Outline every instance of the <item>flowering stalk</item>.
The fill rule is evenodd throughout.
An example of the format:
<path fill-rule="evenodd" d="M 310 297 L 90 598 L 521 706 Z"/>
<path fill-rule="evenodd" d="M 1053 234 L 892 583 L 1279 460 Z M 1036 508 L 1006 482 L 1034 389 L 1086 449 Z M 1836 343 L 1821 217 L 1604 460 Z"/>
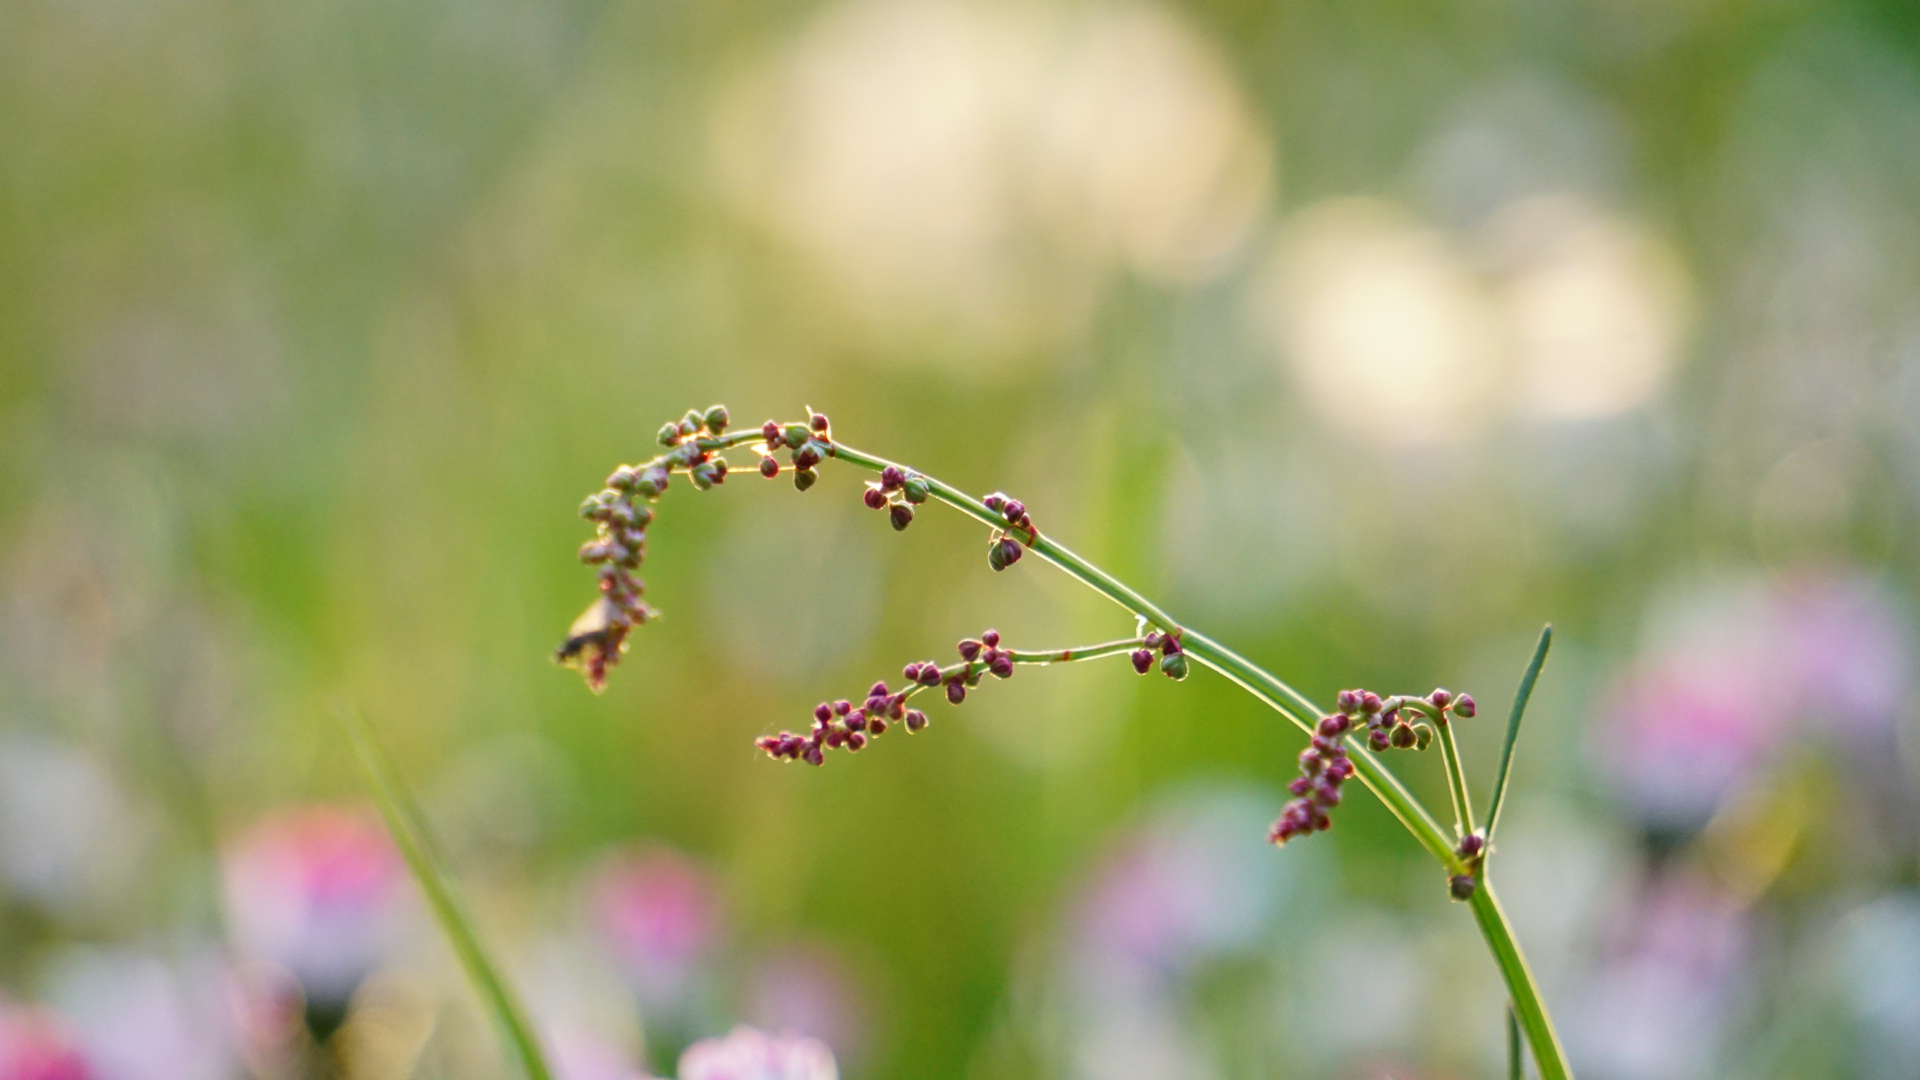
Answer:
<path fill-rule="evenodd" d="M 893 529 L 905 530 L 923 503 L 936 499 L 989 526 L 989 566 L 1003 572 L 1030 551 L 1134 614 L 1140 636 L 1083 649 L 1030 652 L 999 649 L 997 633 L 959 643 L 961 662 L 943 667 L 930 661 L 907 665 L 901 692 L 876 682 L 860 707 L 846 700 L 818 705 L 810 732 L 763 737 L 757 744 L 773 757 L 822 764 L 825 749 L 858 750 L 895 721 L 916 732 L 926 725 L 925 715 L 904 705 L 923 690 L 940 685 L 954 705 L 987 673 L 1008 678 L 1017 664 L 1064 662 L 1126 652 L 1141 675 L 1156 667 L 1176 681 L 1187 675 L 1190 659 L 1223 674 L 1311 736 L 1290 791 L 1295 795 L 1269 834 L 1275 844 L 1330 827 L 1345 779 L 1356 776 L 1443 866 L 1453 898 L 1469 904 L 1508 986 L 1513 1011 L 1534 1053 L 1542 1080 L 1564 1080 L 1571 1074 L 1535 982 L 1486 875 L 1484 839 L 1475 831 L 1467 788 L 1450 722 L 1477 714 L 1473 698 L 1439 689 L 1424 697 L 1384 697 L 1365 691 L 1342 691 L 1337 712 L 1328 714 L 1281 679 L 1196 630 L 1183 626 L 1151 601 L 1039 530 L 1025 504 L 1001 493 L 978 498 L 928 475 L 836 441 L 827 417 L 810 411 L 806 422 L 768 422 L 757 432 L 726 434 L 727 410 L 717 406 L 661 428 L 660 439 L 669 451 L 640 466 L 623 466 L 610 477 L 607 489 L 588 499 L 581 512 L 599 525 L 599 538 L 582 549 L 583 560 L 600 565 L 601 599 L 576 621 L 556 658 L 581 669 L 596 692 L 625 646 L 628 630 L 653 614 L 639 599 L 638 567 L 651 510 L 632 499 L 656 500 L 675 472 L 685 472 L 699 490 L 722 483 L 730 471 L 722 452 L 757 442 L 760 474 L 771 479 L 790 471 L 799 491 L 811 488 L 824 461 L 838 460 L 879 474 L 862 495 L 868 508 L 886 511 Z M 1376 751 L 1426 749 L 1438 734 L 1456 820 L 1450 837 L 1377 756 Z"/>

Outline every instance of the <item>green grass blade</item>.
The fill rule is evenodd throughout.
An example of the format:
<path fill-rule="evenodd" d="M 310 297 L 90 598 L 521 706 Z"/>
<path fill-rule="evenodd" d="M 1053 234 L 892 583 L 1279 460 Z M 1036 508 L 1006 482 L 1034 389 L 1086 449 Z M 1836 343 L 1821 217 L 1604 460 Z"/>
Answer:
<path fill-rule="evenodd" d="M 343 707 L 338 711 L 385 823 L 469 979 L 502 1030 L 511 1051 L 517 1056 L 529 1080 L 551 1080 L 553 1076 L 518 998 L 487 955 L 474 928 L 432 850 L 424 822 L 405 785 L 368 724 L 358 713 Z"/>
<path fill-rule="evenodd" d="M 1552 636 L 1552 624 L 1547 624 L 1542 630 L 1531 660 L 1522 678 L 1510 713 L 1500 765 L 1488 811 L 1485 840 L 1490 848 L 1508 785 L 1515 746 L 1523 717 L 1551 644 Z"/>
<path fill-rule="evenodd" d="M 1522 1080 L 1524 1074 L 1522 1055 L 1522 1035 L 1518 1019 L 1510 1003 L 1506 1011 L 1507 1046 L 1508 1054 L 1508 1080 Z"/>

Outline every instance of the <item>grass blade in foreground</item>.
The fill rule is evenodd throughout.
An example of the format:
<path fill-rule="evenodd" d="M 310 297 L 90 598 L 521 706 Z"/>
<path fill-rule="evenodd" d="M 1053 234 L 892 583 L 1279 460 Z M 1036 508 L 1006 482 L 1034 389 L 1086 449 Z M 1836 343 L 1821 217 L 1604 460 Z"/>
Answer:
<path fill-rule="evenodd" d="M 529 1080 L 552 1080 L 552 1075 L 519 1000 L 487 956 L 474 929 L 432 853 L 422 820 L 404 785 L 368 724 L 357 712 L 345 707 L 338 709 L 339 718 L 354 745 L 359 762 L 385 823 L 469 979 L 502 1029 L 509 1046 L 520 1061 Z"/>
<path fill-rule="evenodd" d="M 1501 760 L 1488 812 L 1486 828 L 1486 843 L 1491 845 L 1508 784 L 1515 745 L 1524 714 L 1551 644 L 1552 634 L 1551 624 L 1547 624 L 1542 630 L 1532 657 L 1518 688 L 1508 723 Z"/>

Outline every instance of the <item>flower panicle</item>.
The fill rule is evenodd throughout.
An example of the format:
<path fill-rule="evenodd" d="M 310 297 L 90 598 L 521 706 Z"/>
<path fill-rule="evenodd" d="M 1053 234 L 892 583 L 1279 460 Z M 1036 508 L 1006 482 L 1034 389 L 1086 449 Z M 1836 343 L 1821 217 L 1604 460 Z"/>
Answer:
<path fill-rule="evenodd" d="M 1355 770 L 1345 740 L 1362 737 L 1371 750 L 1405 749 L 1426 750 L 1436 737 L 1432 723 L 1446 724 L 1451 716 L 1471 719 L 1478 709 L 1472 696 L 1437 689 L 1424 698 L 1405 696 L 1383 697 L 1369 690 L 1342 690 L 1337 697 L 1338 711 L 1319 720 L 1309 746 L 1298 755 L 1300 775 L 1288 785 L 1292 798 L 1269 831 L 1269 841 L 1278 847 L 1299 836 L 1332 828 L 1331 811 L 1340 804 L 1344 782 Z"/>
<path fill-rule="evenodd" d="M 912 734 L 925 730 L 931 721 L 920 709 L 908 707 L 911 700 L 923 692 L 938 690 L 950 705 L 960 706 L 988 675 L 1001 680 L 1011 678 L 1019 664 L 1047 665 L 1114 655 L 1144 647 L 1145 637 L 1094 646 L 1043 651 L 1019 651 L 1004 647 L 998 630 L 988 629 L 977 638 L 965 638 L 956 643 L 957 662 L 942 666 L 937 660 L 911 661 L 901 671 L 903 682 L 897 691 L 885 681 L 874 682 L 859 705 L 849 698 L 819 703 L 813 710 L 811 726 L 803 732 L 785 731 L 757 738 L 756 746 L 775 760 L 803 761 L 816 766 L 824 764 L 827 750 L 859 751 L 897 726 Z"/>

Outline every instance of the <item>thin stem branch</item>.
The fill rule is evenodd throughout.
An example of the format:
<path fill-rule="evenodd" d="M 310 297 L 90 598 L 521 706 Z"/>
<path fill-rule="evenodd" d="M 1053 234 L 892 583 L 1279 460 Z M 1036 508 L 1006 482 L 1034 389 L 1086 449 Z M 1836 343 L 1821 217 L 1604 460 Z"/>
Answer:
<path fill-rule="evenodd" d="M 1436 723 L 1454 808 L 1458 835 L 1463 837 L 1472 833 L 1475 828 L 1470 796 L 1464 775 L 1464 769 L 1450 722 L 1443 714 Z"/>

